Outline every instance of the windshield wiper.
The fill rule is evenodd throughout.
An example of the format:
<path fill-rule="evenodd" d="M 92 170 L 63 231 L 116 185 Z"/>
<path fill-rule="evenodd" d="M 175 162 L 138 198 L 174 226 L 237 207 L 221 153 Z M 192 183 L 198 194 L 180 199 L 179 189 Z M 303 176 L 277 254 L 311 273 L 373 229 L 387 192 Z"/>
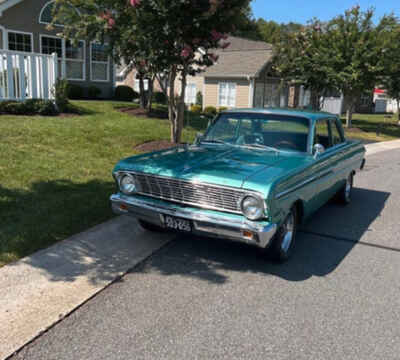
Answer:
<path fill-rule="evenodd" d="M 235 146 L 233 144 L 226 142 L 222 140 L 218 140 L 219 139 L 215 140 L 204 140 L 200 142 L 202 143 L 219 144 L 227 145 L 231 146 Z"/>
<path fill-rule="evenodd" d="M 251 148 L 255 148 L 264 149 L 270 151 L 272 151 L 278 153 L 280 152 L 280 150 L 274 147 L 269 146 L 261 144 L 244 144 L 243 146 Z"/>

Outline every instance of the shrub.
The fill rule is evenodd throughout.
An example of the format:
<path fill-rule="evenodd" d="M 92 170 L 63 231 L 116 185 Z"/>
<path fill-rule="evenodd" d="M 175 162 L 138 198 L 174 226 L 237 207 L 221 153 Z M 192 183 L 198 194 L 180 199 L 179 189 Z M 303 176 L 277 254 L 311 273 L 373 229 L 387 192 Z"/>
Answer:
<path fill-rule="evenodd" d="M 202 107 L 203 105 L 203 96 L 201 92 L 199 90 L 196 95 L 196 105 L 198 105 Z"/>
<path fill-rule="evenodd" d="M 68 97 L 69 87 L 68 81 L 64 79 L 58 79 L 55 85 L 54 91 L 55 103 L 57 107 L 60 112 L 67 112 L 69 105 Z"/>
<path fill-rule="evenodd" d="M 101 93 L 101 89 L 93 85 L 92 85 L 88 87 L 88 97 L 91 99 L 98 99 L 102 92 Z"/>
<path fill-rule="evenodd" d="M 222 112 L 228 110 L 228 108 L 226 107 L 219 107 L 218 110 L 218 112 Z"/>
<path fill-rule="evenodd" d="M 123 85 L 119 85 L 121 86 L 117 86 L 115 90 L 115 99 L 121 101 L 133 101 L 133 99 L 138 98 L 139 95 L 134 91 L 131 87 Z"/>
<path fill-rule="evenodd" d="M 158 92 L 154 92 L 153 97 L 155 103 L 164 104 L 168 103 L 167 102 L 167 99 L 164 93 L 162 92 L 156 91 Z"/>
<path fill-rule="evenodd" d="M 58 115 L 58 112 L 56 107 L 54 103 L 50 100 L 41 100 L 37 102 L 37 112 L 39 115 L 46 116 L 53 116 Z"/>
<path fill-rule="evenodd" d="M 68 83 L 67 91 L 69 100 L 70 99 L 74 99 L 76 100 L 83 99 L 84 95 L 84 88 L 79 85 Z"/>
<path fill-rule="evenodd" d="M 212 106 L 206 106 L 204 110 L 204 114 L 208 115 L 209 116 L 213 116 L 217 114 L 217 110 L 216 107 Z"/>
<path fill-rule="evenodd" d="M 202 107 L 199 105 L 192 105 L 190 108 L 190 110 L 191 112 L 196 114 L 200 114 L 202 110 Z"/>
<path fill-rule="evenodd" d="M 2 112 L 7 114 L 16 115 L 22 115 L 26 114 L 26 107 L 24 103 L 23 102 L 11 101 L 7 101 L 3 103 L 2 102 L 1 111 Z"/>

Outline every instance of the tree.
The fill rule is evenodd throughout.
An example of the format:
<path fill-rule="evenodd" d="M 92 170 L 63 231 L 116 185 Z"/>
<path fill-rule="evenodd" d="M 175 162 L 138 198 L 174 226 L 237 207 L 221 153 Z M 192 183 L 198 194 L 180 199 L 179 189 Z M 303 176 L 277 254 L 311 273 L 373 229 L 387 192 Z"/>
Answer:
<path fill-rule="evenodd" d="M 279 24 L 274 21 L 267 21 L 263 19 L 258 19 L 257 24 L 258 30 L 261 36 L 262 40 L 272 44 L 278 44 L 286 37 L 290 34 L 300 31 L 304 27 L 303 25 L 291 22 L 287 24 Z"/>
<path fill-rule="evenodd" d="M 295 34 L 281 45 L 279 53 L 285 55 L 278 62 L 278 68 L 300 80 L 310 88 L 320 92 L 326 89 L 336 89 L 344 95 L 346 110 L 347 126 L 352 127 L 352 117 L 357 99 L 366 90 L 374 88 L 383 70 L 382 58 L 384 55 L 382 37 L 388 30 L 391 23 L 387 17 L 382 18 L 378 25 L 373 23 L 374 10 L 361 11 L 359 6 L 356 6 L 325 24 L 315 19 L 302 31 Z"/>
<path fill-rule="evenodd" d="M 163 89 L 168 97 L 169 117 L 171 124 L 171 142 L 180 143 L 184 120 L 186 79 L 188 75 L 194 75 L 218 60 L 216 49 L 228 46 L 226 34 L 235 30 L 235 25 L 243 15 L 243 11 L 251 0 L 168 0 L 57 0 L 56 22 L 58 17 L 62 17 L 64 25 L 63 32 L 65 37 L 77 40 L 81 38 L 95 39 L 104 43 L 107 39 L 111 53 L 115 59 L 131 59 L 148 71 L 146 75 L 161 76 L 167 79 L 168 86 Z M 181 81 L 180 92 L 175 91 L 176 80 Z M 71 5 L 80 10 L 79 14 L 71 9 Z"/>
<path fill-rule="evenodd" d="M 384 54 L 382 58 L 382 64 L 383 72 L 380 83 L 386 90 L 389 97 L 396 100 L 397 104 L 397 112 L 399 123 L 400 121 L 400 25 L 395 17 L 388 17 L 388 22 L 386 30 L 382 35 L 383 48 Z"/>

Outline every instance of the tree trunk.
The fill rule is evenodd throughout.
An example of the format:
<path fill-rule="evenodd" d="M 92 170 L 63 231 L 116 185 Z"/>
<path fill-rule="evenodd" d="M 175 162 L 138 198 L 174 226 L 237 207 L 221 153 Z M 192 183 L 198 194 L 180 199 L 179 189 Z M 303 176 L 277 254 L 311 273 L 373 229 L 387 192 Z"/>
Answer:
<path fill-rule="evenodd" d="M 177 137 L 177 111 L 175 95 L 175 83 L 177 72 L 176 67 L 173 66 L 170 71 L 168 81 L 169 85 L 168 102 L 168 111 L 171 128 L 171 142 L 176 144 L 180 141 Z"/>
<path fill-rule="evenodd" d="M 144 76 L 141 74 L 139 74 L 139 82 L 140 100 L 140 107 L 143 109 L 147 108 L 146 107 L 146 96 L 144 86 Z"/>
<path fill-rule="evenodd" d="M 351 96 L 350 98 L 349 96 L 347 104 L 346 117 L 346 126 L 347 128 L 351 128 L 352 126 L 352 121 L 354 109 L 354 100 Z"/>
<path fill-rule="evenodd" d="M 152 104 L 154 89 L 154 82 L 155 76 L 152 76 L 150 80 L 149 78 L 148 98 L 147 99 L 147 108 L 149 114 L 152 110 Z"/>
<path fill-rule="evenodd" d="M 396 99 L 397 105 L 397 113 L 399 125 L 400 125 L 400 99 Z"/>
<path fill-rule="evenodd" d="M 319 111 L 320 109 L 320 95 L 318 91 L 312 90 L 311 93 L 311 105 L 313 110 L 315 111 Z"/>

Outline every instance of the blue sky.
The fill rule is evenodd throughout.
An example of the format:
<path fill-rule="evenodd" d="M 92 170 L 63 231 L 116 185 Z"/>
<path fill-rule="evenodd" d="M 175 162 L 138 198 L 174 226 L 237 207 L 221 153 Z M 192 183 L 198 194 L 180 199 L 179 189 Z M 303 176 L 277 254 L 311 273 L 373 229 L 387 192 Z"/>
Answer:
<path fill-rule="evenodd" d="M 305 23 L 313 17 L 317 17 L 323 21 L 328 20 L 357 4 L 364 10 L 371 7 L 375 7 L 378 18 L 385 14 L 394 11 L 398 17 L 400 14 L 400 0 L 380 0 L 370 1 L 366 0 L 362 1 L 340 0 L 280 0 L 276 1 L 266 0 L 253 0 L 252 6 L 255 18 L 261 17 L 267 20 L 273 20 L 277 22 L 294 22 Z"/>

